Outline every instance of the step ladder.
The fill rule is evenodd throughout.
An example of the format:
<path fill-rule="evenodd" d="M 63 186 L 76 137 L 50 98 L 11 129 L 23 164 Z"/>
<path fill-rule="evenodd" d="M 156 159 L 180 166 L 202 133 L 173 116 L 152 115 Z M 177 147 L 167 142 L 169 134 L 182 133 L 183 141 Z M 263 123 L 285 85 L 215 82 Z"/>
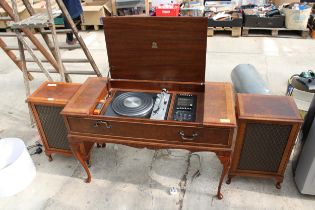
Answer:
<path fill-rule="evenodd" d="M 11 0 L 12 4 L 12 8 L 5 0 L 0 0 L 0 6 L 5 10 L 9 17 L 1 17 L 0 20 L 13 21 L 10 26 L 14 33 L 10 32 L 0 33 L 0 46 L 9 57 L 18 67 L 23 73 L 25 87 L 27 98 L 30 94 L 30 86 L 29 81 L 33 79 L 33 77 L 30 72 L 44 73 L 48 80 L 52 81 L 51 73 L 56 73 L 60 74 L 60 81 L 64 81 L 71 82 L 69 75 L 72 74 L 91 75 L 102 76 L 93 58 L 79 33 L 62 0 L 55 0 L 61 10 L 57 11 L 52 9 L 50 0 L 45 0 L 47 12 L 36 14 L 28 0 L 22 0 L 31 17 L 20 21 L 18 13 L 16 0 Z M 61 59 L 60 49 L 76 49 L 81 47 L 87 59 Z M 59 43 L 57 33 L 62 33 L 73 32 L 79 43 L 78 45 L 67 45 L 61 46 Z M 67 71 L 65 68 L 64 63 L 90 63 L 94 71 Z M 54 22 L 54 18 L 60 15 L 62 13 L 72 29 L 65 29 L 57 31 Z M 1 37 L 2 36 L 6 37 L 15 36 L 18 38 L 18 46 L 8 46 Z M 32 31 L 37 30 L 42 36 L 50 52 L 45 48 L 32 32 Z M 35 62 L 40 69 L 35 69 L 27 68 L 26 62 Z M 54 69 L 46 69 L 42 63 L 50 63 Z M 44 59 L 41 59 L 36 56 L 35 51 L 37 50 L 43 55 Z M 26 59 L 24 50 L 27 50 L 31 57 Z M 19 58 L 11 51 L 18 50 L 20 55 Z M 31 41 L 34 47 L 30 45 L 26 38 L 26 37 Z M 52 42 L 49 37 L 48 34 L 51 34 Z M 31 122 L 34 122 L 31 116 Z M 47 26 L 50 30 L 46 30 Z"/>
<path fill-rule="evenodd" d="M 61 49 L 65 49 L 72 50 L 82 48 L 83 51 L 87 59 L 67 59 L 65 60 L 61 59 L 62 63 L 90 63 L 94 71 L 83 71 L 82 74 L 85 75 L 93 75 L 102 76 L 95 62 L 83 40 L 78 31 L 75 24 L 69 14 L 62 0 L 56 0 L 56 2 L 64 16 L 66 22 L 67 20 L 71 28 L 70 29 L 52 30 L 45 30 L 45 27 L 49 25 L 49 21 L 47 21 L 47 14 L 51 8 L 51 4 L 47 9 L 47 13 L 40 14 L 36 14 L 34 10 L 28 0 L 22 0 L 27 10 L 31 16 L 28 19 L 17 22 L 18 21 L 14 22 L 11 26 L 12 29 L 19 29 L 23 32 L 26 30 L 31 33 L 31 29 L 37 29 L 42 36 L 51 52 L 54 58 L 58 56 L 55 52 L 55 46 L 57 46 Z M 49 39 L 48 34 L 52 34 L 52 38 L 54 39 L 54 31 L 57 33 L 63 33 L 72 32 L 78 41 L 78 44 L 74 45 L 54 45 Z M 53 60 L 48 54 L 42 45 L 41 47 L 39 42 L 33 34 L 27 33 L 22 33 L 22 35 L 26 35 L 28 38 L 32 38 L 31 40 L 35 46 L 34 47 L 30 46 L 31 50 L 39 50 L 44 56 L 47 60 L 40 60 L 43 62 L 49 62 L 53 66 L 56 71 L 50 70 L 50 73 L 59 73 L 57 59 Z M 6 32 L 2 33 L 0 31 L 0 47 L 4 50 L 17 66 L 21 69 L 20 61 L 12 55 L 14 54 L 9 51 L 19 50 L 19 46 L 7 46 L 1 37 L 5 37 L 14 36 L 15 33 Z M 11 14 L 13 12 L 9 4 L 4 5 L 6 2 L 4 0 L 0 0 L 0 6 L 2 6 L 6 12 L 10 14 L 10 10 L 9 12 L 7 11 L 11 9 Z M 64 70 L 66 81 L 71 81 L 68 75 L 73 74 L 80 74 L 80 71 L 68 71 Z M 8 20 L 12 20 L 12 14 L 7 17 L 3 17 L 3 19 Z M 27 72 L 40 72 L 39 69 L 31 69 Z M 34 62 L 36 61 L 27 58 L 26 62 Z M 34 43 L 33 40 L 38 41 L 38 43 Z M 29 79 L 33 78 L 30 74 Z M 55 17 L 56 16 L 61 13 L 56 13 Z M 55 11 L 50 11 L 54 14 Z M 38 24 L 34 24 L 35 21 Z"/>

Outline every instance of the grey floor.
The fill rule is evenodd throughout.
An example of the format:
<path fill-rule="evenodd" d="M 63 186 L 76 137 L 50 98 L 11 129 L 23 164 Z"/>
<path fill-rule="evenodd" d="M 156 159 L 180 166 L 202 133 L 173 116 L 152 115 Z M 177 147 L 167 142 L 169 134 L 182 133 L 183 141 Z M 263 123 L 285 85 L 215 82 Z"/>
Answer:
<path fill-rule="evenodd" d="M 291 163 L 287 168 L 284 182 L 280 191 L 275 188 L 273 180 L 236 177 L 230 185 L 223 184 L 224 199 L 220 201 L 214 198 L 222 167 L 214 154 L 210 153 L 190 153 L 184 150 L 159 150 L 137 149 L 120 145 L 109 145 L 104 149 L 95 148 L 93 152 L 91 172 L 94 178 L 90 184 L 83 183 L 85 173 L 75 159 L 56 155 L 53 162 L 48 162 L 44 154 L 32 156 L 37 168 L 37 176 L 30 186 L 23 191 L 12 197 L 0 198 L 0 209 L 93 209 L 115 209 L 127 210 L 154 209 L 158 210 L 169 209 L 280 209 L 315 209 L 315 196 L 301 196 L 295 186 L 291 171 Z M 310 39 L 252 38 L 248 37 L 235 38 L 220 36 L 216 36 L 208 39 L 206 74 L 206 81 L 230 81 L 230 73 L 234 66 L 240 63 L 252 63 L 262 75 L 274 94 L 285 95 L 287 79 L 293 74 L 310 69 L 314 70 L 315 46 L 315 41 Z M 17 137 L 23 139 L 28 146 L 40 139 L 36 128 L 31 128 L 25 98 L 22 74 L 0 49 L 0 138 Z M 102 31 L 82 34 L 104 76 L 108 65 L 105 42 Z M 45 80 L 44 76 L 36 74 L 31 86 L 33 91 Z M 64 57 L 83 57 L 83 53 L 76 50 L 62 52 Z M 89 69 L 88 65 L 73 64 L 67 65 L 67 69 Z M 170 195 L 168 191 L 170 187 L 176 187 L 180 192 L 176 195 Z M 75 82 L 83 82 L 86 77 L 72 77 Z M 14 39 L 7 39 L 13 45 L 17 43 Z M 198 170 L 201 176 L 193 176 Z"/>

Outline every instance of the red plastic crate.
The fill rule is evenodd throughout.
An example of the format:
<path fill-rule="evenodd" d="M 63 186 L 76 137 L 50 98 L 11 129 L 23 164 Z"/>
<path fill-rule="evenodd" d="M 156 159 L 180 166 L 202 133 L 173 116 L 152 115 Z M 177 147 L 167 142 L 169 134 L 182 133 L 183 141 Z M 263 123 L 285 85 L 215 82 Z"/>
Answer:
<path fill-rule="evenodd" d="M 156 7 L 155 12 L 156 12 L 156 16 L 179 16 L 180 5 L 178 4 L 171 4 L 165 5 L 161 4 L 160 6 Z"/>

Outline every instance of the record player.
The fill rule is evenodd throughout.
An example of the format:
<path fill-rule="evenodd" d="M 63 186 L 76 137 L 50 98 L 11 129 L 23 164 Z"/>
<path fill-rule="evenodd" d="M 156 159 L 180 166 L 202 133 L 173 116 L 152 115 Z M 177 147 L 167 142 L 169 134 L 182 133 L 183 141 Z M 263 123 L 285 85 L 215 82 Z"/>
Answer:
<path fill-rule="evenodd" d="M 218 198 L 222 199 L 221 188 L 222 182 L 229 168 L 232 149 L 232 142 L 234 130 L 236 125 L 232 87 L 230 83 L 219 83 L 205 82 L 205 74 L 207 35 L 207 18 L 199 17 L 106 17 L 103 19 L 109 66 L 109 72 L 107 77 L 99 78 L 89 78 L 71 99 L 62 112 L 68 129 L 68 140 L 75 157 L 79 160 L 86 172 L 88 177 L 85 181 L 90 182 L 92 177 L 86 163 L 89 157 L 84 156 L 82 150 L 86 144 L 99 143 L 111 143 L 122 144 L 141 148 L 145 147 L 153 149 L 174 148 L 195 151 L 207 151 L 216 153 L 223 166 L 217 193 Z"/>

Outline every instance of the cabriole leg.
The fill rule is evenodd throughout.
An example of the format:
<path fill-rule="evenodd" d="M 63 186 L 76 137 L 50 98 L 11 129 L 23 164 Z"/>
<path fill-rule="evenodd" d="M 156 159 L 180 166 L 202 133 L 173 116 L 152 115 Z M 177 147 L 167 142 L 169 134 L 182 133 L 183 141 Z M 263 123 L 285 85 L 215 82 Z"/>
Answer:
<path fill-rule="evenodd" d="M 91 181 L 91 175 L 89 170 L 88 167 L 87 163 L 85 162 L 80 151 L 80 144 L 78 143 L 70 143 L 70 146 L 73 153 L 76 158 L 81 164 L 85 171 L 86 171 L 87 177 L 85 181 L 86 183 L 90 183 Z"/>
<path fill-rule="evenodd" d="M 223 167 L 220 179 L 218 188 L 217 193 L 217 197 L 220 201 L 223 197 L 223 196 L 221 192 L 221 189 L 223 181 L 229 169 L 230 165 L 230 154 L 226 155 L 217 154 L 217 156 L 223 166 Z"/>

